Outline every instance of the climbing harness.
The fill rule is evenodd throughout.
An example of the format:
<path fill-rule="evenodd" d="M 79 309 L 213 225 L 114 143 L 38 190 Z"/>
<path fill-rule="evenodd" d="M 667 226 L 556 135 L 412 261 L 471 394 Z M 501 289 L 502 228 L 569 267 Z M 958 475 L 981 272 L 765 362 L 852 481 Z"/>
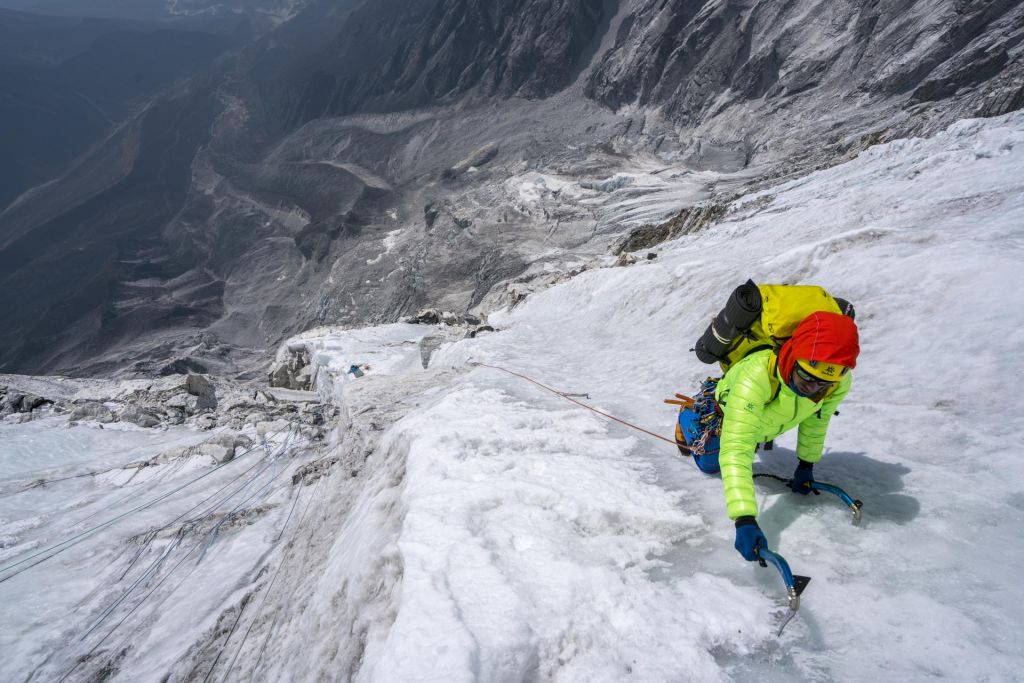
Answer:
<path fill-rule="evenodd" d="M 680 414 L 688 410 L 697 416 L 696 422 L 701 433 L 696 438 L 688 439 L 678 419 L 675 432 L 677 445 L 684 456 L 695 456 L 712 455 L 718 453 L 718 448 L 709 449 L 709 442 L 721 436 L 722 412 L 715 398 L 715 392 L 719 378 L 709 377 L 703 381 L 695 398 L 687 397 L 676 393 L 677 400 L 665 399 L 665 403 L 680 405 Z"/>

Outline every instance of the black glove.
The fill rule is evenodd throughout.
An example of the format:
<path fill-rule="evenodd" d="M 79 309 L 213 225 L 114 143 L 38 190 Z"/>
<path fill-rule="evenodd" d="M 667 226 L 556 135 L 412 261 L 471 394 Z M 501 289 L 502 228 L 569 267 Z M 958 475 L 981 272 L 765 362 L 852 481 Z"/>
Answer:
<path fill-rule="evenodd" d="M 792 478 L 786 485 L 794 492 L 802 495 L 806 495 L 811 492 L 811 485 L 814 481 L 813 474 L 813 464 L 800 460 Z"/>
<path fill-rule="evenodd" d="M 757 549 L 768 549 L 767 539 L 759 527 L 754 517 L 750 516 L 739 517 L 735 522 L 736 534 L 734 547 L 747 561 L 755 561 L 759 559 Z"/>

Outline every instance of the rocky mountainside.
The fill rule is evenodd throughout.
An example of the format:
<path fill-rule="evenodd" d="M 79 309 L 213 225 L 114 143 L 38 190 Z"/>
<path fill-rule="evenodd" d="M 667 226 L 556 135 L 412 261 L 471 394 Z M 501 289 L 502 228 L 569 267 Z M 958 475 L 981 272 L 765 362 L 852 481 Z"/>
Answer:
<path fill-rule="evenodd" d="M 177 25 L 232 27 L 237 27 L 239 18 L 251 23 L 254 29 L 271 27 L 292 17 L 304 3 L 303 0 L 0 0 L 0 7 L 18 10 L 40 15 L 152 21 L 156 20 Z"/>
<path fill-rule="evenodd" d="M 261 97 L 274 105 L 281 124 L 292 127 L 315 118 L 361 112 L 390 112 L 451 103 L 471 91 L 485 96 L 543 98 L 565 88 L 587 62 L 601 28 L 607 23 L 612 6 L 603 0 L 510 0 L 499 5 L 481 0 L 460 0 L 453 2 L 423 2 L 419 0 L 384 0 L 357 7 L 325 46 L 290 62 L 279 78 L 261 83 Z"/>
<path fill-rule="evenodd" d="M 0 124 L 5 132 L 3 151 L 4 164 L 0 165 L 0 207 L 4 207 L 29 188 L 52 179 L 62 168 L 105 137 L 145 101 L 178 79 L 196 74 L 240 39 L 218 31 L 185 29 L 153 23 L 111 19 L 76 19 L 40 16 L 0 9 Z"/>
<path fill-rule="evenodd" d="M 254 372 L 280 339 L 316 323 L 386 322 L 426 307 L 483 314 L 505 296 L 498 283 L 542 277 L 607 251 L 621 236 L 697 203 L 725 202 L 745 189 L 837 161 L 894 136 L 929 133 L 957 118 L 1000 114 L 1024 105 L 1024 5 L 1006 0 L 896 0 L 862 3 L 769 0 L 674 2 L 662 0 L 516 0 L 496 5 L 475 0 L 314 0 L 288 22 L 200 76 L 164 92 L 59 177 L 22 195 L 0 214 L 0 282 L 8 294 L 0 304 L 0 370 L 23 372 Z M 606 212 L 609 200 L 655 192 L 662 213 Z"/>
<path fill-rule="evenodd" d="M 894 104 L 901 112 L 927 119 L 931 103 L 946 99 L 959 116 L 994 116 L 1024 105 L 1020 43 L 1024 38 L 1024 6 L 1013 0 L 918 2 L 914 0 L 873 0 L 869 2 L 830 2 L 823 0 L 796 2 L 702 0 L 688 3 L 646 2 L 637 7 L 622 25 L 612 48 L 605 53 L 587 81 L 587 95 L 610 107 L 657 107 L 665 116 L 685 126 L 705 129 L 724 140 L 742 144 L 749 153 L 782 143 L 784 135 L 772 124 L 791 125 L 794 118 L 816 135 L 827 135 L 831 129 L 846 133 L 844 123 L 854 117 L 879 120 L 880 103 Z"/>

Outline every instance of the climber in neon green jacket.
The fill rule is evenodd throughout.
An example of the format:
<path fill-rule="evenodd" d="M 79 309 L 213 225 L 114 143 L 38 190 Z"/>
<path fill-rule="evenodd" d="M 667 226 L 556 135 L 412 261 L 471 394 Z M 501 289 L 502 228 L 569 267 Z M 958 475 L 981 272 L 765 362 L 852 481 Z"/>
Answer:
<path fill-rule="evenodd" d="M 798 426 L 797 457 L 802 463 L 814 464 L 820 460 L 830 419 L 851 388 L 852 376 L 849 372 L 820 402 L 797 394 L 780 376 L 773 350 L 764 350 L 750 355 L 734 365 L 717 385 L 716 398 L 723 412 L 722 429 L 720 440 L 719 461 L 725 494 L 727 514 L 733 520 L 746 516 L 755 517 L 758 513 L 752 474 L 752 466 L 757 445 L 769 441 Z"/>
<path fill-rule="evenodd" d="M 798 428 L 797 453 L 799 463 L 788 485 L 795 493 L 806 495 L 812 489 L 814 464 L 820 460 L 830 420 L 836 409 L 849 392 L 859 350 L 858 331 L 853 319 L 836 313 L 820 311 L 806 317 L 777 352 L 771 348 L 753 352 L 731 366 L 714 389 L 714 400 L 702 400 L 680 412 L 677 438 L 698 467 L 707 474 L 721 473 L 727 512 L 736 525 L 736 548 L 747 561 L 758 560 L 759 548 L 767 549 L 767 542 L 756 521 L 757 512 L 752 467 L 758 444 L 765 443 L 794 428 Z M 714 436 L 715 415 L 721 415 L 720 435 Z"/>

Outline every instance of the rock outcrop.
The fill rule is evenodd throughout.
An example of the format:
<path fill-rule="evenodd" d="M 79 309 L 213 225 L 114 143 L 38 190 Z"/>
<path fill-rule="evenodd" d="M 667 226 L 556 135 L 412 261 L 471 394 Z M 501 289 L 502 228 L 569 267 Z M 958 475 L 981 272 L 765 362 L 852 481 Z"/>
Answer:
<path fill-rule="evenodd" d="M 300 346 L 293 349 L 289 348 L 285 357 L 275 361 L 269 373 L 269 385 L 286 389 L 308 391 L 312 388 L 312 369 L 308 350 L 304 347 Z"/>
<path fill-rule="evenodd" d="M 370 111 L 396 111 L 446 103 L 470 92 L 486 96 L 538 98 L 550 95 L 569 85 L 582 68 L 609 17 L 605 0 L 506 0 L 498 5 L 487 0 L 428 2 L 420 0 L 380 0 L 358 8 L 321 49 L 309 55 L 307 45 L 294 45 L 308 54 L 302 61 L 289 57 L 293 65 L 263 87 L 278 104 L 282 125 L 290 126 L 319 117 Z"/>
<path fill-rule="evenodd" d="M 34 411 L 45 406 L 53 405 L 53 401 L 29 392 L 24 392 L 4 384 L 0 384 L 0 419 L 15 414 L 21 415 L 21 420 L 30 419 Z"/>
<path fill-rule="evenodd" d="M 708 147 L 728 146 L 741 162 L 760 146 L 788 142 L 795 116 L 807 133 L 824 134 L 836 123 L 879 116 L 886 103 L 905 108 L 950 97 L 953 116 L 993 115 L 1018 108 L 1024 59 L 1020 45 L 1024 35 L 1024 6 L 1013 0 L 947 1 L 887 0 L 864 3 L 837 3 L 826 0 L 727 2 L 697 1 L 667 4 L 656 0 L 640 0 L 629 10 L 612 48 L 603 55 L 587 82 L 587 95 L 612 108 L 654 107 L 678 123 L 705 133 Z M 816 115 L 827 119 L 827 125 L 816 127 L 810 117 Z"/>

